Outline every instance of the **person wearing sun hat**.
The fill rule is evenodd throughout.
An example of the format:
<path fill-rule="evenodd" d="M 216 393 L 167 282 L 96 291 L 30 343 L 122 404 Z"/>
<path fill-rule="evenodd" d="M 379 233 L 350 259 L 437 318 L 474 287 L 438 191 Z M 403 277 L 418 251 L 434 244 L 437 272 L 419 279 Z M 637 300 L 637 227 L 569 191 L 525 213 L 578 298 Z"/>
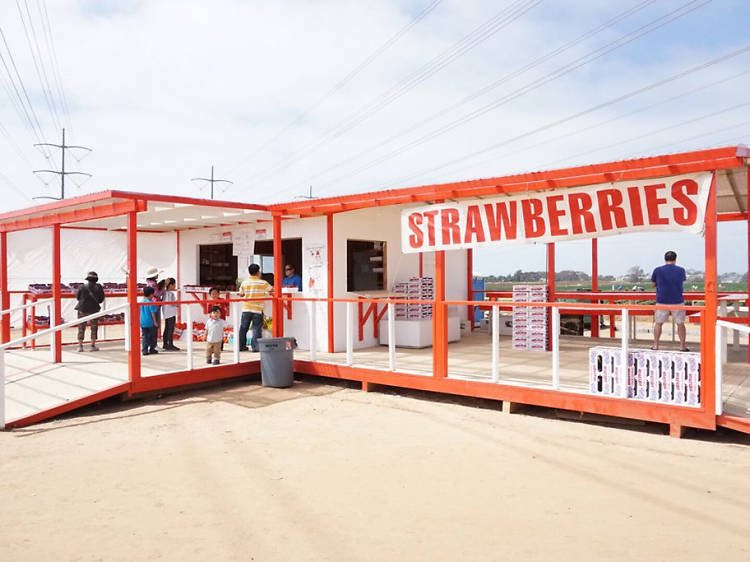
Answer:
<path fill-rule="evenodd" d="M 76 294 L 77 303 L 75 309 L 79 318 L 100 312 L 102 303 L 105 297 L 103 288 L 98 282 L 98 274 L 94 271 L 89 271 L 85 279 L 86 283 L 80 286 Z M 98 351 L 96 344 L 98 333 L 98 317 L 89 321 L 78 324 L 78 352 L 84 352 L 83 342 L 85 338 L 85 332 L 87 324 L 90 324 L 91 340 L 91 351 Z"/>
<path fill-rule="evenodd" d="M 163 270 L 151 265 L 145 270 L 146 285 L 154 289 L 153 300 L 155 301 L 162 302 L 164 295 L 164 287 L 159 285 L 158 278 L 159 274 L 163 273 Z M 157 305 L 156 309 L 157 323 L 156 327 L 157 333 L 157 339 L 161 333 L 161 307 Z"/>

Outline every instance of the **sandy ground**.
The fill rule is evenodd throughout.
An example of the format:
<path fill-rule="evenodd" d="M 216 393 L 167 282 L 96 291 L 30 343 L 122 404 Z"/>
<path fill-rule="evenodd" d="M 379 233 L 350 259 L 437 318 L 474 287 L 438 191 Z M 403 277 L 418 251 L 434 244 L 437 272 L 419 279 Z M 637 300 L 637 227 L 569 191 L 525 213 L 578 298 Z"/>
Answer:
<path fill-rule="evenodd" d="M 506 416 L 495 403 L 439 397 L 419 393 L 371 392 L 306 379 L 288 390 L 267 389 L 252 381 L 93 409 L 45 424 L 0 434 L 0 560 L 510 560 L 750 560 L 750 438 L 739 434 L 692 432 L 682 441 L 664 436 L 664 426 L 610 426 L 557 419 L 550 409 Z"/>

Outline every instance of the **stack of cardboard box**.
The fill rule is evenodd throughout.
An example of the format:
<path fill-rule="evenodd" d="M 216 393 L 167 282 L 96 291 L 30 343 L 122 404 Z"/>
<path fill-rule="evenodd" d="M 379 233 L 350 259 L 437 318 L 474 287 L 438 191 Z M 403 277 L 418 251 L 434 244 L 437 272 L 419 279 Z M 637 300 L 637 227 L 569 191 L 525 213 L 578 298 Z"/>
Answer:
<path fill-rule="evenodd" d="M 406 299 L 420 301 L 433 300 L 434 296 L 434 283 L 432 277 L 411 277 L 408 282 L 402 282 L 394 283 L 393 290 L 396 293 L 406 294 Z M 424 304 L 403 304 L 399 303 L 394 305 L 394 318 L 397 320 L 422 320 L 432 318 L 432 306 Z"/>
<path fill-rule="evenodd" d="M 513 308 L 512 319 L 512 349 L 525 349 L 537 351 L 546 351 L 547 347 L 548 321 L 548 308 L 541 306 L 517 306 Z M 546 302 L 548 294 L 546 286 L 538 285 L 513 285 L 513 302 Z"/>

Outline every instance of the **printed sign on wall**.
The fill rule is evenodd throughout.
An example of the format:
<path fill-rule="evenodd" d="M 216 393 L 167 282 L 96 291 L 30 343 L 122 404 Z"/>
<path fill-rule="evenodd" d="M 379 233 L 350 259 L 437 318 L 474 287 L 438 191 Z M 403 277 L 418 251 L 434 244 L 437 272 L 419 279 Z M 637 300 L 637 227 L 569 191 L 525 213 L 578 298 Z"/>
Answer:
<path fill-rule="evenodd" d="M 404 209 L 401 216 L 402 248 L 404 254 L 502 244 L 543 243 L 645 231 L 677 231 L 700 233 L 703 227 L 705 209 L 711 181 L 710 171 L 665 178 L 617 182 L 567 189 L 530 192 L 512 196 L 465 200 L 456 202 Z"/>

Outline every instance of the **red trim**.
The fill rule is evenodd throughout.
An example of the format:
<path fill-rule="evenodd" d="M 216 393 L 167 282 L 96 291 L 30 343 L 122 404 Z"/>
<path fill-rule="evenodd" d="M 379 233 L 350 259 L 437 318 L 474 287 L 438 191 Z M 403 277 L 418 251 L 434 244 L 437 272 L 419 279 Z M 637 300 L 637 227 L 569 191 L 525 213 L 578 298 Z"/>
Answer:
<path fill-rule="evenodd" d="M 176 282 L 177 296 L 178 300 L 181 299 L 181 235 L 179 230 L 175 230 L 176 242 Z M 181 322 L 181 305 L 177 310 L 177 322 Z"/>
<path fill-rule="evenodd" d="M 713 173 L 712 179 L 706 207 L 704 236 L 705 244 L 705 309 L 701 323 L 702 361 L 701 391 L 702 395 L 702 404 L 710 406 L 708 414 L 715 424 L 715 417 L 714 410 L 716 389 L 715 388 L 715 328 L 717 317 L 718 298 L 717 293 L 717 219 L 716 210 L 717 188 L 717 172 Z"/>
<path fill-rule="evenodd" d="M 182 371 L 140 378 L 131 385 L 130 394 L 135 395 L 141 393 L 156 391 L 168 388 L 182 387 L 207 382 L 247 376 L 256 374 L 260 372 L 260 361 L 254 361 L 195 369 L 191 371 Z"/>
<path fill-rule="evenodd" d="M 135 383 L 141 378 L 140 333 L 140 310 L 137 304 L 138 297 L 137 240 L 138 236 L 137 225 L 137 213 L 134 211 L 127 214 L 127 232 L 128 236 L 127 259 L 127 265 L 128 273 L 127 286 L 130 320 L 130 341 L 131 347 L 128 357 L 128 369 L 130 383 Z"/>
<path fill-rule="evenodd" d="M 105 399 L 126 392 L 128 387 L 127 383 L 126 383 L 95 394 L 71 401 L 61 405 L 11 422 L 6 424 L 6 428 L 18 428 L 28 426 L 55 417 L 59 415 L 79 408 Z"/>
<path fill-rule="evenodd" d="M 334 353 L 334 303 L 332 299 L 334 298 L 334 249 L 333 214 L 326 215 L 326 226 L 327 262 L 327 293 L 328 301 L 327 305 L 328 353 Z"/>
<path fill-rule="evenodd" d="M 111 203 L 40 216 L 17 220 L 0 224 L 0 230 L 7 231 L 14 231 L 45 227 L 74 222 L 79 222 L 122 215 L 133 210 L 142 211 L 146 209 L 146 203 L 142 201 L 122 201 L 115 203 Z"/>
<path fill-rule="evenodd" d="M 737 221 L 742 221 L 749 220 L 750 218 L 747 212 L 733 212 L 731 213 L 721 213 L 717 215 L 718 222 Z"/>
<path fill-rule="evenodd" d="M 0 232 L 0 308 L 3 310 L 10 308 L 10 294 L 8 288 L 8 253 L 7 251 L 8 241 L 6 232 Z M 10 335 L 11 323 L 9 314 L 4 314 L 0 320 L 0 342 L 5 343 L 10 342 Z"/>
<path fill-rule="evenodd" d="M 205 199 L 181 196 L 161 195 L 146 193 L 119 191 L 115 190 L 110 192 L 113 197 L 128 199 L 134 199 L 152 202 L 161 202 L 193 205 L 209 207 L 218 207 L 265 211 L 269 210 L 269 206 L 258 204 L 251 204 L 234 201 L 226 201 L 211 199 Z"/>
<path fill-rule="evenodd" d="M 420 278 L 424 276 L 423 273 L 423 257 L 424 253 L 420 252 L 418 255 L 419 265 L 418 263 L 419 276 Z"/>
<path fill-rule="evenodd" d="M 747 156 L 747 148 L 734 146 L 706 150 L 561 169 L 485 179 L 421 186 L 320 199 L 314 201 L 294 202 L 271 205 L 270 209 L 287 213 L 315 214 L 439 199 L 465 197 L 532 190 L 542 190 L 593 184 L 632 179 L 666 176 L 697 171 L 739 167 L 744 165 L 742 157 Z"/>
<path fill-rule="evenodd" d="M 598 292 L 599 288 L 598 283 L 598 238 L 592 238 L 591 243 L 591 265 L 592 271 L 591 275 L 592 281 L 592 292 Z M 591 314 L 591 337 L 599 337 L 599 314 Z"/>
<path fill-rule="evenodd" d="M 296 360 L 294 364 L 295 372 L 332 378 L 359 381 L 375 384 L 491 399 L 592 413 L 671 424 L 675 423 L 685 426 L 710 429 L 715 429 L 714 420 L 707 418 L 704 410 L 693 408 L 563 392 L 559 391 L 445 378 L 440 378 L 331 364 Z"/>
<path fill-rule="evenodd" d="M 282 337 L 284 332 L 284 323 L 283 310 L 281 297 L 283 274 L 282 236 L 281 219 L 280 215 L 274 215 L 272 228 L 273 232 L 274 275 L 274 282 L 273 317 L 273 337 Z"/>
<path fill-rule="evenodd" d="M 437 378 L 443 378 L 447 377 L 448 371 L 448 349 L 447 308 L 444 303 L 445 299 L 445 251 L 435 251 L 434 297 L 435 303 L 433 307 L 433 376 Z"/>
<path fill-rule="evenodd" d="M 748 262 L 748 270 L 750 273 L 750 166 L 746 170 L 746 209 L 748 209 L 746 220 L 747 220 L 746 224 L 747 246 L 748 252 L 747 256 Z M 748 363 L 750 363 L 750 334 L 748 337 Z M 749 274 L 747 289 L 749 297 L 750 295 L 750 276 Z M 748 315 L 748 321 L 750 324 L 750 312 Z M 750 308 L 750 301 L 747 303 Z"/>
<path fill-rule="evenodd" d="M 717 426 L 725 427 L 730 429 L 748 434 L 750 434 L 750 418 L 737 417 L 724 414 L 725 415 L 717 416 L 716 421 Z"/>
<path fill-rule="evenodd" d="M 61 272 L 61 233 L 59 224 L 52 225 L 52 292 L 55 310 L 55 326 L 62 324 Z M 58 332 L 55 338 L 55 362 L 60 363 L 62 359 L 62 334 Z"/>
<path fill-rule="evenodd" d="M 473 282 L 473 250 L 468 248 L 466 252 L 467 260 L 467 288 L 466 292 L 468 301 L 474 301 Z M 473 317 L 474 315 L 474 307 L 470 305 L 467 308 L 467 319 L 470 331 L 473 331 L 474 327 Z"/>

